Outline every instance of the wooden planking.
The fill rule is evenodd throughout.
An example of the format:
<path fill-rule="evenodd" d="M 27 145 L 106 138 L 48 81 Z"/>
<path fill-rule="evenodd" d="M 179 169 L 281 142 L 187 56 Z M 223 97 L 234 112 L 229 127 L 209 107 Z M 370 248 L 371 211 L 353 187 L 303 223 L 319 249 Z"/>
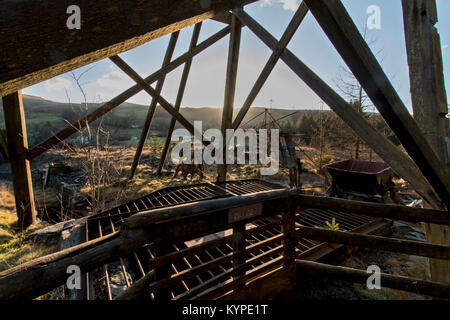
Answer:
<path fill-rule="evenodd" d="M 135 173 L 139 163 L 144 145 L 147 138 L 156 109 L 157 105 L 157 101 L 153 98 L 150 105 L 145 122 L 143 127 L 141 136 L 136 151 L 132 166 L 131 168 L 130 179 L 133 179 Z M 178 31 L 171 35 L 164 59 L 163 58 L 162 68 L 166 67 L 171 61 L 178 39 L 180 32 Z M 166 76 L 164 76 L 158 80 L 156 85 L 155 90 L 157 94 L 161 94 L 162 89 L 165 81 Z"/>
<path fill-rule="evenodd" d="M 231 31 L 229 46 L 227 66 L 225 87 L 224 102 L 222 116 L 221 132 L 223 137 L 226 137 L 226 130 L 231 128 L 233 117 L 234 102 L 235 98 L 236 87 L 238 66 L 240 49 L 242 27 L 239 20 L 234 16 L 232 16 Z M 223 164 L 218 164 L 218 174 L 217 181 L 225 181 L 227 175 L 226 152 L 222 153 Z"/>
<path fill-rule="evenodd" d="M 402 0 L 405 37 L 410 77 L 410 87 L 415 120 L 423 132 L 425 137 L 440 159 L 445 161 L 445 152 L 442 140 L 444 136 L 450 136 L 449 121 L 446 117 L 448 111 L 444 80 L 442 54 L 439 35 L 435 27 L 437 21 L 436 4 L 435 0 Z M 450 230 L 448 226 L 426 224 L 425 228 L 428 242 L 432 243 L 450 245 Z M 431 259 L 429 261 L 431 279 L 435 281 L 450 283 L 450 261 Z M 436 205 L 426 203 L 425 206 L 431 206 L 438 209 Z"/>
<path fill-rule="evenodd" d="M 8 145 L 8 151 L 12 174 L 15 202 L 19 228 L 23 230 L 34 223 L 36 219 L 36 215 L 31 176 L 30 164 L 26 157 L 27 147 L 28 149 L 26 126 L 21 91 L 3 97 L 3 106 Z"/>
<path fill-rule="evenodd" d="M 192 63 L 193 58 L 189 58 L 185 63 L 183 71 L 181 78 L 179 87 L 174 108 L 179 112 L 181 105 L 185 91 L 189 75 L 191 69 Z M 169 127 L 168 132 L 162 152 L 158 166 L 157 171 L 158 176 L 161 172 L 167 155 L 171 140 L 173 132 L 175 128 L 176 123 L 176 119 L 172 117 Z M 191 39 L 189 51 L 193 50 L 197 45 L 198 40 L 201 29 L 202 24 L 200 23 L 195 26 Z"/>
<path fill-rule="evenodd" d="M 428 201 L 432 203 L 440 203 L 439 198 L 415 164 L 410 158 L 396 147 L 385 137 L 380 133 L 363 117 L 355 110 L 338 94 L 300 60 L 289 50 L 287 49 L 282 53 L 281 58 L 292 71 L 300 78 L 340 117 L 382 158 L 387 162 L 396 173 L 409 182 L 418 193 Z M 267 45 L 271 50 L 276 50 L 277 46 L 277 40 L 259 24 L 246 13 L 242 10 L 234 10 L 233 13 L 237 15 L 255 35 Z"/>
<path fill-rule="evenodd" d="M 0 96 L 10 93 L 88 64 L 134 48 L 147 42 L 210 18 L 221 12 L 254 2 L 257 0 L 188 0 L 166 1 L 152 0 L 139 2 L 115 0 L 100 0 L 96 1 L 82 0 L 71 1 L 67 0 L 58 1 L 44 0 L 40 1 L 28 0 L 0 2 L 0 50 Z M 69 5 L 77 5 L 81 8 L 81 30 L 70 30 L 65 26 L 69 16 L 66 12 Z"/>
<path fill-rule="evenodd" d="M 87 123 L 93 122 L 141 91 L 142 91 L 141 86 L 136 84 L 120 94 L 91 113 L 85 117 L 73 123 L 53 136 L 41 143 L 31 149 L 28 154 L 28 158 L 31 160 L 35 158 L 49 149 L 55 146 L 75 133 L 79 130 L 85 128 Z M 184 54 L 165 67 L 155 72 L 144 80 L 150 84 L 172 71 L 193 57 L 223 38 L 229 33 L 230 27 L 226 27 L 207 39 L 193 49 Z"/>
<path fill-rule="evenodd" d="M 363 38 L 340 0 L 305 0 L 310 10 L 334 46 L 355 76 L 382 116 L 401 142 L 405 149 L 433 187 L 443 203 L 450 207 L 450 181 L 447 169 L 443 162 L 436 155 L 426 140 L 417 124 L 411 116 L 379 64 L 376 58 Z"/>
<path fill-rule="evenodd" d="M 241 123 L 258 94 L 261 90 L 276 64 L 300 25 L 304 19 L 308 11 L 308 9 L 304 2 L 302 2 L 290 22 L 273 52 L 268 60 L 261 73 L 257 79 L 249 94 L 235 119 L 234 119 L 232 127 L 236 130 Z"/>

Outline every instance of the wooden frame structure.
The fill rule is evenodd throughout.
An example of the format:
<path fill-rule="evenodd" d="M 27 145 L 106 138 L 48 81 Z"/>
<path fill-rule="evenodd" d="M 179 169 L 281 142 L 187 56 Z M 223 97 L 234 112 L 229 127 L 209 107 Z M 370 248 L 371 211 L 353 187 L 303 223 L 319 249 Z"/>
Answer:
<path fill-rule="evenodd" d="M 334 210 L 356 214 L 361 213 L 406 221 L 436 223 L 450 226 L 450 217 L 445 211 L 412 208 L 396 205 L 387 205 L 303 195 L 297 190 L 281 189 L 254 193 L 230 198 L 214 199 L 144 211 L 130 216 L 122 221 L 119 229 L 108 234 L 76 246 L 20 265 L 0 273 L 0 299 L 20 299 L 37 297 L 65 283 L 67 276 L 66 271 L 67 265 L 76 264 L 85 272 L 89 272 L 122 256 L 130 255 L 149 243 L 185 241 L 243 225 L 256 224 L 253 228 L 240 230 L 237 234 L 240 239 L 248 239 L 252 235 L 267 231 L 276 226 L 281 227 L 281 232 L 268 238 L 243 245 L 236 245 L 236 233 L 172 252 L 168 251 L 156 256 L 151 254 L 147 264 L 150 270 L 114 299 L 148 299 L 154 294 L 231 262 L 233 267 L 224 270 L 179 296 L 180 299 L 206 299 L 222 297 L 231 292 L 238 296 L 242 285 L 249 284 L 256 278 L 279 270 L 292 276 L 292 267 L 296 258 L 297 270 L 311 273 L 311 264 L 304 262 L 305 252 L 299 252 L 294 248 L 305 239 L 404 253 L 450 260 L 450 246 L 446 246 L 360 234 L 355 232 L 342 232 L 308 227 L 298 224 L 298 208 L 327 209 L 332 205 Z M 388 280 L 385 285 L 389 287 L 444 298 L 450 297 L 450 286 L 431 281 L 388 275 L 382 275 Z M 155 279 L 153 270 L 158 270 L 211 248 L 219 247 L 228 243 L 232 251 L 179 272 L 175 270 Z M 361 278 L 361 272 L 353 269 L 334 269 L 330 266 L 312 265 L 317 267 L 316 273 L 325 269 L 327 273 L 337 274 L 358 282 Z M 260 220 L 267 220 L 262 224 L 257 224 Z M 295 285 L 295 278 L 290 285 Z"/>
<path fill-rule="evenodd" d="M 7 140 L 0 134 L 0 151 L 11 163 L 17 210 L 20 226 L 25 228 L 34 222 L 35 213 L 29 162 L 141 91 L 148 92 L 152 100 L 130 176 L 134 176 L 157 104 L 173 116 L 158 169 L 161 173 L 176 120 L 194 135 L 194 126 L 179 112 L 193 58 L 230 33 L 230 42 L 222 124 L 222 130 L 238 127 L 278 61 L 282 60 L 298 76 L 376 152 L 434 208 L 446 210 L 450 207 L 450 182 L 448 169 L 439 151 L 431 145 L 397 94 L 340 0 L 303 0 L 279 42 L 242 9 L 257 0 L 147 1 L 136 6 L 135 2 L 112 0 L 91 1 L 85 0 L 74 1 L 83 9 L 83 26 L 81 30 L 61 30 L 65 25 L 67 1 L 58 2 L 25 0 L 18 2 L 4 2 L 0 4 L 0 27 L 2 31 L 0 39 L 0 93 L 2 97 L 7 131 Z M 20 90 L 25 87 L 104 58 L 108 58 L 133 80 L 136 84 L 115 97 L 87 116 L 73 123 L 45 141 L 31 148 L 27 146 L 25 122 Z M 312 14 L 406 150 L 407 154 L 402 152 L 383 136 L 286 47 L 308 11 Z M 255 83 L 238 115 L 233 120 L 233 111 L 241 32 L 242 27 L 247 27 L 270 48 L 273 52 Z M 412 0 L 414 6 L 404 3 L 405 29 L 409 47 L 416 39 L 433 57 L 433 65 L 423 60 L 422 65 L 433 86 L 431 92 L 440 92 L 439 102 L 443 102 L 442 60 L 435 53 L 441 49 L 435 34 L 424 36 L 419 32 L 410 32 L 415 28 L 426 30 L 429 26 L 409 19 L 416 5 L 437 20 L 434 0 Z M 167 34 L 172 34 L 161 69 L 144 79 L 117 54 Z M 165 76 L 182 64 L 184 68 L 176 101 L 173 105 L 161 96 Z M 195 25 L 189 50 L 178 58 L 171 60 L 180 29 Z M 223 29 L 198 44 L 202 20 L 215 19 L 225 24 Z M 227 167 L 219 165 L 218 180 L 225 181 Z M 418 59 L 410 48 L 407 55 L 410 62 Z M 236 248 L 240 248 L 238 236 L 242 228 L 236 227 Z M 122 26 L 115 32 L 111 32 L 113 24 Z M 17 44 L 31 38 L 24 47 Z M 440 124 L 449 121 L 445 117 L 439 119 Z M 445 110 L 438 110 L 440 118 Z M 156 82 L 155 89 L 150 85 Z"/>

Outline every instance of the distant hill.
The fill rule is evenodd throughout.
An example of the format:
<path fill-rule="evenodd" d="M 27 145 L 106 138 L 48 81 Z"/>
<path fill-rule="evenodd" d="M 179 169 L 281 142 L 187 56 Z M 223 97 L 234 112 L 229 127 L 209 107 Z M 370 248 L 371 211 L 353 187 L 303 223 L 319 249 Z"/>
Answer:
<path fill-rule="evenodd" d="M 90 103 L 87 111 L 82 104 L 73 104 L 57 102 L 34 96 L 24 95 L 23 98 L 29 141 L 30 145 L 36 144 L 67 126 L 68 123 L 76 120 L 100 107 L 102 104 Z M 111 131 L 113 139 L 120 141 L 136 140 L 140 135 L 148 110 L 148 106 L 135 104 L 126 102 L 114 109 L 105 116 L 102 121 L 102 126 Z M 221 124 L 222 109 L 218 108 L 197 108 L 183 107 L 180 112 L 190 121 L 203 121 L 203 129 L 220 128 Z M 171 119 L 171 115 L 165 111 L 162 107 L 158 107 L 153 120 L 150 135 L 165 137 L 167 130 Z M 274 119 L 279 119 L 295 112 L 295 110 L 279 109 L 272 109 L 271 114 Z M 249 111 L 242 124 L 246 124 L 245 123 L 264 111 L 264 107 L 253 107 Z M 305 113 L 316 113 L 319 111 L 307 110 L 299 110 L 296 114 L 282 120 L 289 120 L 294 123 Z M 260 116 L 255 119 L 246 125 L 246 127 L 260 127 L 264 117 Z M 3 110 L 1 106 L 0 111 L 0 128 L 4 131 Z M 234 110 L 234 116 L 236 116 L 239 110 Z M 176 127 L 181 127 L 178 123 Z"/>

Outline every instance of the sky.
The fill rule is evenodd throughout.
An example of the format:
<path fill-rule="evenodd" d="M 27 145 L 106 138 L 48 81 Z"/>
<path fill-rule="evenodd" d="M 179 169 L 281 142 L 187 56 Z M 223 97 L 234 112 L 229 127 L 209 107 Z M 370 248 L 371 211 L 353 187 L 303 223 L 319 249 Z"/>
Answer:
<path fill-rule="evenodd" d="M 366 36 L 372 49 L 384 70 L 407 107 L 411 110 L 411 103 L 401 4 L 401 0 L 342 0 L 345 6 L 358 28 L 364 30 L 368 17 L 367 9 L 374 5 L 381 9 L 381 29 L 367 30 Z M 226 37 L 194 58 L 193 63 L 182 106 L 187 107 L 222 107 L 224 98 L 225 76 L 229 37 Z M 305 19 L 288 45 L 290 50 L 332 87 L 341 94 L 336 85 L 345 64 L 328 39 L 312 15 L 308 13 Z M 257 106 L 292 109 L 319 109 L 322 101 L 280 60 L 253 104 Z M 89 102 L 106 102 L 135 84 L 109 60 L 105 59 L 73 71 L 75 76 L 83 74 L 80 81 Z M 244 27 L 242 35 L 235 104 L 235 108 L 240 108 L 272 52 L 249 30 Z M 279 40 L 301 0 L 262 0 L 245 7 L 245 11 Z M 119 55 L 142 76 L 146 77 L 160 68 L 170 36 L 165 36 Z M 64 74 L 24 89 L 22 93 L 60 102 L 81 102 L 84 98 L 70 74 Z M 441 39 L 446 89 L 450 93 L 450 0 L 437 0 L 439 20 L 437 26 Z M 174 103 L 183 67 L 181 66 L 168 75 L 161 95 L 171 103 Z M 181 31 L 175 51 L 174 58 L 187 52 L 193 27 L 189 27 Z M 203 41 L 226 25 L 211 20 L 204 22 L 199 41 Z M 147 93 L 141 92 L 127 101 L 134 103 L 148 105 L 151 100 Z"/>

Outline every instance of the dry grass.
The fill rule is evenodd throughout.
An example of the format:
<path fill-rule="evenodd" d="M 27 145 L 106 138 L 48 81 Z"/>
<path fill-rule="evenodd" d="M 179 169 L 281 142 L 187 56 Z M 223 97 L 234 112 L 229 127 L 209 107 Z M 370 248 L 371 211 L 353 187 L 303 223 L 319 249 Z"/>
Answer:
<path fill-rule="evenodd" d="M 8 269 L 12 267 L 26 262 L 38 257 L 54 252 L 56 248 L 50 247 L 24 240 L 27 236 L 44 225 L 40 224 L 37 224 L 24 232 L 19 232 L 17 226 L 17 220 L 14 202 L 14 197 L 9 184 L 3 183 L 0 186 L 0 271 Z"/>

